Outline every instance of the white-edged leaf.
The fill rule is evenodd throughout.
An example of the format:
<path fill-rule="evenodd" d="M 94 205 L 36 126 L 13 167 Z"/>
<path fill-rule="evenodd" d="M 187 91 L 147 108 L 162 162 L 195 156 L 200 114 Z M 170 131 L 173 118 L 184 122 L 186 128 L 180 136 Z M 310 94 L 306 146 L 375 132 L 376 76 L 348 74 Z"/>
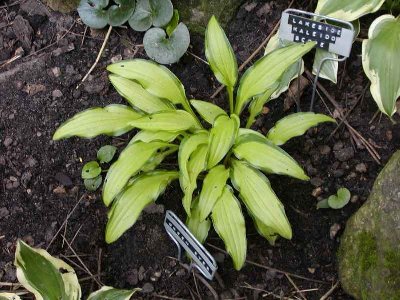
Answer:
<path fill-rule="evenodd" d="M 127 300 L 131 299 L 131 297 L 136 291 L 140 291 L 140 289 L 138 288 L 130 290 L 126 290 L 118 289 L 108 286 L 103 286 L 102 288 L 90 294 L 87 300 Z"/>
<path fill-rule="evenodd" d="M 218 199 L 221 195 L 224 189 L 230 174 L 230 170 L 226 169 L 224 165 L 217 165 L 210 170 L 203 180 L 203 184 L 199 199 L 198 208 L 200 221 L 205 220 L 209 215 Z"/>
<path fill-rule="evenodd" d="M 267 239 L 270 244 L 270 245 L 274 246 L 275 244 L 275 242 L 278 237 L 277 233 L 274 230 L 267 226 L 262 222 L 255 217 L 253 217 L 253 221 L 256 229 L 258 233 L 266 239 Z"/>
<path fill-rule="evenodd" d="M 319 77 L 329 80 L 334 83 L 336 84 L 337 82 L 338 65 L 338 61 L 332 60 L 325 60 L 320 70 Z M 317 49 L 316 52 L 314 59 L 312 71 L 314 75 L 316 75 L 322 60 L 328 58 L 336 59 L 338 58 L 337 54 L 332 53 L 322 49 Z"/>
<path fill-rule="evenodd" d="M 244 136 L 249 135 L 254 137 L 257 138 L 257 137 L 263 139 L 265 138 L 264 135 L 257 131 L 251 129 L 245 128 L 239 128 L 237 138 L 237 140 L 242 139 Z M 238 143 L 238 141 L 234 142 L 237 143 Z"/>
<path fill-rule="evenodd" d="M 189 113 L 183 110 L 176 110 L 172 111 L 164 111 L 155 113 L 150 115 L 146 115 L 139 118 L 130 122 L 130 125 L 144 130 L 155 131 L 163 131 L 176 132 L 195 129 L 199 129 L 200 128 L 195 118 Z"/>
<path fill-rule="evenodd" d="M 157 131 L 141 130 L 130 140 L 129 144 L 136 143 L 134 142 L 140 141 L 148 143 L 151 142 L 155 141 L 170 142 L 174 141 L 181 133 L 179 132 Z"/>
<path fill-rule="evenodd" d="M 222 194 L 215 205 L 212 211 L 212 219 L 215 230 L 224 242 L 226 250 L 230 255 L 233 261 L 234 267 L 236 270 L 240 270 L 243 266 L 245 262 L 247 249 L 246 230 L 245 222 L 239 202 L 234 195 L 230 186 L 225 186 Z"/>
<path fill-rule="evenodd" d="M 81 289 L 75 272 L 73 268 L 61 260 L 52 256 L 46 251 L 42 249 L 34 249 L 19 239 L 17 245 L 14 264 L 17 269 L 16 273 L 19 281 L 26 289 L 34 294 L 37 300 L 64 299 L 79 300 L 81 296 Z"/>
<path fill-rule="evenodd" d="M 233 88 L 237 82 L 238 72 L 237 59 L 223 29 L 219 24 L 215 16 L 212 16 L 206 29 L 205 36 L 205 54 L 207 59 L 214 74 L 219 82 L 226 86 Z"/>
<path fill-rule="evenodd" d="M 211 226 L 211 222 L 209 219 L 205 219 L 205 220 L 200 218 L 200 212 L 198 202 L 198 198 L 196 198 L 193 202 L 192 208 L 191 211 L 191 215 L 187 217 L 186 221 L 186 225 L 190 231 L 196 238 L 199 242 L 203 244 L 207 237 Z"/>
<path fill-rule="evenodd" d="M 347 21 L 353 21 L 359 18 L 364 15 L 375 12 L 381 7 L 385 0 L 343 0 L 339 1 L 335 0 L 319 0 L 315 12 L 319 14 Z"/>
<path fill-rule="evenodd" d="M 396 18 L 391 15 L 383 15 L 375 20 L 371 25 L 368 34 L 368 39 L 363 41 L 362 50 L 362 61 L 364 70 L 371 83 L 370 91 L 380 110 L 391 118 L 396 111 L 396 102 L 400 95 L 400 17 Z"/>
<path fill-rule="evenodd" d="M 121 193 L 113 204 L 111 210 L 109 211 L 105 237 L 107 243 L 111 243 L 115 241 L 127 230 L 134 225 L 143 209 L 157 199 L 171 181 L 178 178 L 178 172 L 174 171 L 155 171 L 140 175 L 132 181 L 122 193 Z"/>
<path fill-rule="evenodd" d="M 168 68 L 159 65 L 151 61 L 142 59 L 135 59 L 131 60 L 122 61 L 112 64 L 107 67 L 108 71 L 117 75 L 139 82 L 142 87 L 152 94 L 160 98 L 165 98 L 175 104 L 181 104 L 185 109 L 190 107 L 186 97 L 184 87 L 180 81 Z"/>
<path fill-rule="evenodd" d="M 190 100 L 191 104 L 205 121 L 212 125 L 217 117 L 221 115 L 227 115 L 225 111 L 223 109 L 216 105 L 209 102 L 198 100 Z"/>
<path fill-rule="evenodd" d="M 119 136 L 129 131 L 134 127 L 128 123 L 134 120 L 141 117 L 141 115 L 125 105 L 113 104 L 103 108 L 97 107 L 88 109 L 78 113 L 59 127 L 53 135 L 53 140 L 59 140 L 73 136 L 77 136 L 85 138 L 91 138 L 103 134 L 113 136 Z"/>
<path fill-rule="evenodd" d="M 237 100 L 235 108 L 235 113 L 239 115 L 248 101 L 253 97 L 261 94 L 275 85 L 287 69 L 296 62 L 304 55 L 308 52 L 315 46 L 315 42 L 310 42 L 305 44 L 295 44 L 282 48 L 273 51 L 256 62 L 253 66 L 249 68 L 241 78 L 237 94 Z"/>
<path fill-rule="evenodd" d="M 282 149 L 268 141 L 250 137 L 251 138 L 244 138 L 237 144 L 233 147 L 233 152 L 237 158 L 245 160 L 253 166 L 267 173 L 271 173 L 285 175 L 300 179 L 301 180 L 309 180 L 309 177 L 304 172 L 300 165 L 288 154 Z"/>
<path fill-rule="evenodd" d="M 267 135 L 267 139 L 279 146 L 285 144 L 289 140 L 294 137 L 303 135 L 306 131 L 312 127 L 316 126 L 321 123 L 326 122 L 336 122 L 334 118 L 321 114 L 316 114 L 312 112 L 300 112 L 298 113 L 294 113 L 279 120 L 269 131 Z"/>
<path fill-rule="evenodd" d="M 103 201 L 107 207 L 124 187 L 130 178 L 139 172 L 141 169 L 155 153 L 158 149 L 169 147 L 170 144 L 159 142 L 143 143 L 145 142 L 137 142 L 126 147 L 121 153 L 118 159 L 111 166 L 107 173 L 103 188 Z"/>
<path fill-rule="evenodd" d="M 209 151 L 208 155 L 207 164 L 208 170 L 216 165 L 223 159 L 230 149 L 234 142 L 236 138 L 238 130 L 240 126 L 240 121 L 237 115 L 233 114 L 229 117 L 224 115 L 219 116 L 215 121 L 213 127 L 210 131 L 209 142 Z"/>
<path fill-rule="evenodd" d="M 259 171 L 250 166 L 244 162 L 233 159 L 231 161 L 233 169 L 231 173 L 231 180 L 234 185 L 235 189 L 239 191 L 241 199 L 242 199 L 250 213 L 264 224 L 283 237 L 289 239 L 292 237 L 292 232 L 290 224 L 285 214 L 284 209 L 282 204 L 273 191 L 267 178 Z"/>
<path fill-rule="evenodd" d="M 21 299 L 17 294 L 11 293 L 0 293 L 0 300 L 21 300 Z"/>
<path fill-rule="evenodd" d="M 174 110 L 174 107 L 171 102 L 159 98 L 155 96 L 147 91 L 139 84 L 131 80 L 114 74 L 110 74 L 109 79 L 110 81 L 121 96 L 125 98 L 132 106 L 144 112 L 148 113 L 152 113 L 169 110 Z"/>
<path fill-rule="evenodd" d="M 182 200 L 183 206 L 188 216 L 191 216 L 191 208 L 193 193 L 197 187 L 197 178 L 200 173 L 206 169 L 206 161 L 208 146 L 204 144 L 198 147 L 196 151 L 192 154 L 189 161 L 187 165 L 188 177 L 184 177 L 181 172 L 179 177 L 180 181 L 181 188 L 184 194 L 184 196 Z"/>
<path fill-rule="evenodd" d="M 141 169 L 141 171 L 146 172 L 152 171 L 158 167 L 166 157 L 178 151 L 179 146 L 173 144 L 161 152 L 157 153 L 151 157 Z"/>

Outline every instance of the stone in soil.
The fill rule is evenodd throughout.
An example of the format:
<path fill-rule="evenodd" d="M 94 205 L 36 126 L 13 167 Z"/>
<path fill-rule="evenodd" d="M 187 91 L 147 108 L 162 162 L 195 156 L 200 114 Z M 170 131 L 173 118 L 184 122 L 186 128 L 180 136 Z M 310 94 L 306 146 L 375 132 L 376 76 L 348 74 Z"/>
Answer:
<path fill-rule="evenodd" d="M 354 157 L 354 151 L 352 147 L 347 147 L 335 151 L 334 154 L 335 154 L 335 158 L 342 162 L 348 161 L 349 160 Z"/>
<path fill-rule="evenodd" d="M 372 191 L 367 201 L 349 220 L 341 240 L 339 251 L 339 276 L 343 288 L 356 299 L 400 299 L 400 171 L 400 151 L 397 151 L 381 172 L 376 180 Z"/>

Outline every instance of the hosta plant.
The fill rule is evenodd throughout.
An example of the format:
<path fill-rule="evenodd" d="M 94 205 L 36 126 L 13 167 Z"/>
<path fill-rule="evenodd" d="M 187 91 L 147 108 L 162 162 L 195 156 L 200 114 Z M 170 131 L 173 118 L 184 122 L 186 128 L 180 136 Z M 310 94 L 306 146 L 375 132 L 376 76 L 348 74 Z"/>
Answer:
<path fill-rule="evenodd" d="M 37 300 L 77 300 L 81 299 L 81 288 L 76 274 L 73 268 L 58 258 L 51 256 L 46 250 L 33 248 L 20 240 L 17 244 L 14 263 L 18 280 L 25 289 L 32 293 Z M 140 289 L 126 290 L 116 289 L 108 286 L 104 286 L 99 290 L 90 294 L 87 300 L 101 300 L 105 299 L 124 300 L 129 300 L 134 293 Z M 16 293 L 4 293 L 0 292 L 0 300 L 20 300 L 21 298 Z"/>
<path fill-rule="evenodd" d="M 213 16 L 207 27 L 205 42 L 207 60 L 218 81 L 226 86 L 229 103 L 229 113 L 209 102 L 200 100 L 188 100 L 183 86 L 176 76 L 166 68 L 145 60 L 137 59 L 119 62 L 108 66 L 109 78 L 116 89 L 129 103 L 130 107 L 122 105 L 110 105 L 103 108 L 93 108 L 79 113 L 58 128 L 54 135 L 55 140 L 75 136 L 90 138 L 100 134 L 117 136 L 138 128 L 129 143 L 109 169 L 103 185 L 102 197 L 106 206 L 110 207 L 106 229 L 106 241 L 110 243 L 115 241 L 136 222 L 143 208 L 155 201 L 172 180 L 179 180 L 183 195 L 182 203 L 187 215 L 187 225 L 200 242 L 204 242 L 212 225 L 223 240 L 237 270 L 242 267 L 246 256 L 246 230 L 242 208 L 244 204 L 260 234 L 273 243 L 278 235 L 288 239 L 292 238 L 292 230 L 282 204 L 273 191 L 265 174 L 281 174 L 304 180 L 309 179 L 299 164 L 280 147 L 291 138 L 301 135 L 309 128 L 321 122 L 333 122 L 331 118 L 324 115 L 311 113 L 297 113 L 281 119 L 265 136 L 249 128 L 253 122 L 247 122 L 247 128 L 241 128 L 239 116 L 248 105 L 253 120 L 262 111 L 262 107 L 279 86 L 280 79 L 285 70 L 314 47 L 314 43 L 295 44 L 273 51 L 259 60 L 243 74 L 239 82 L 237 62 L 231 46 L 217 20 Z M 166 156 L 177 157 L 176 168 L 163 169 L 162 162 Z"/>

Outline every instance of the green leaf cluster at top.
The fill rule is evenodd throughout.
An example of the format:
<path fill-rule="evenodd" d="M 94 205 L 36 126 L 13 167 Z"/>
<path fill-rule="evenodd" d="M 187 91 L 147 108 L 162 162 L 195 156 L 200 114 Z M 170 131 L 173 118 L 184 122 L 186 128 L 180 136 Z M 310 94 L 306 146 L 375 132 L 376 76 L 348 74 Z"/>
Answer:
<path fill-rule="evenodd" d="M 113 0 L 114 4 L 107 0 L 81 0 L 80 4 L 78 7 L 78 12 L 83 22 L 89 27 L 99 29 L 104 28 L 107 24 L 111 26 L 119 26 L 127 22 L 129 23 L 130 27 L 136 31 L 146 31 L 143 42 L 146 53 L 152 59 L 162 64 L 169 64 L 177 62 L 183 55 L 189 47 L 190 41 L 190 35 L 188 29 L 185 24 L 179 22 L 179 15 L 178 11 L 173 9 L 173 5 L 171 0 Z"/>
<path fill-rule="evenodd" d="M 273 51 L 256 62 L 239 80 L 237 62 L 231 46 L 216 18 L 212 17 L 207 28 L 205 42 L 207 59 L 217 79 L 227 87 L 230 110 L 229 114 L 219 107 L 207 101 L 187 99 L 183 85 L 175 75 L 165 67 L 140 59 L 119 62 L 108 66 L 109 79 L 119 93 L 129 102 L 130 106 L 115 105 L 83 111 L 59 127 L 52 138 L 56 140 L 72 136 L 91 138 L 100 133 L 117 136 L 136 128 L 139 130 L 109 169 L 103 186 L 102 197 L 105 205 L 110 207 L 106 232 L 106 241 L 110 243 L 115 241 L 136 222 L 142 210 L 157 199 L 174 179 L 179 181 L 183 194 L 182 204 L 187 214 L 187 225 L 200 242 L 204 242 L 212 223 L 232 258 L 236 269 L 240 269 L 244 265 L 246 254 L 246 230 L 242 208 L 242 203 L 252 218 L 259 233 L 273 244 L 278 235 L 288 239 L 292 238 L 292 230 L 285 213 L 284 206 L 275 194 L 265 174 L 281 174 L 304 180 L 309 179 L 299 164 L 287 153 L 279 147 L 292 138 L 303 134 L 311 127 L 323 122 L 335 122 L 331 117 L 312 113 L 296 113 L 282 119 L 265 136 L 249 128 L 260 113 L 263 106 L 280 86 L 279 81 L 286 70 L 314 47 L 314 43 L 294 44 Z M 247 106 L 253 119 L 247 122 L 247 128 L 241 128 L 239 116 Z M 162 162 L 168 158 L 168 169 Z M 170 169 L 173 162 L 177 163 L 177 168 Z"/>

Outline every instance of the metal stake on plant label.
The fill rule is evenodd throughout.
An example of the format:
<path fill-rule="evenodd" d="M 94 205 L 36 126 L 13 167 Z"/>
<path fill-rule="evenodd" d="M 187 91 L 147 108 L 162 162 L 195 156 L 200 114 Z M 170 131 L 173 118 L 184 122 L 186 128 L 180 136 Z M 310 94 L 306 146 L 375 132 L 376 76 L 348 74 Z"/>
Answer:
<path fill-rule="evenodd" d="M 185 225 L 172 211 L 168 210 L 166 214 L 164 222 L 164 226 L 168 234 L 177 246 L 178 250 L 178 260 L 181 260 L 182 250 L 185 250 L 192 259 L 192 262 L 189 269 L 195 268 L 205 277 L 210 280 L 212 280 L 217 269 L 217 265 L 215 260 L 213 257 L 205 248 L 194 236 L 188 229 Z"/>
<path fill-rule="evenodd" d="M 338 59 L 329 57 L 322 59 L 318 67 L 316 75 L 313 84 L 313 88 L 310 106 L 310 111 L 314 110 L 313 109 L 317 84 L 321 69 L 324 63 L 329 60 L 336 61 L 344 61 L 349 57 L 351 50 L 355 33 L 353 24 L 349 22 L 334 18 L 304 11 L 295 9 L 287 9 L 282 14 L 279 32 L 279 39 L 299 43 L 304 43 L 310 41 L 316 41 L 316 47 L 338 55 Z M 299 76 L 301 71 L 299 67 Z M 322 21 L 328 21 L 328 23 Z"/>

